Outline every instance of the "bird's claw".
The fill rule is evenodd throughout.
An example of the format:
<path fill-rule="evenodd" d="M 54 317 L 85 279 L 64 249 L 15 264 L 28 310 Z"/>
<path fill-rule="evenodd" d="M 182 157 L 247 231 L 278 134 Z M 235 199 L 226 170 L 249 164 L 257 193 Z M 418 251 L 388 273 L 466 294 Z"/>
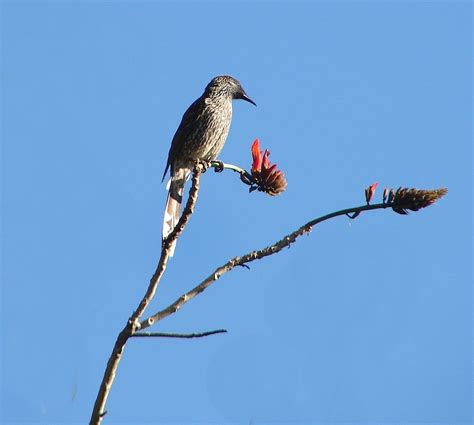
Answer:
<path fill-rule="evenodd" d="M 195 168 L 199 168 L 202 173 L 205 173 L 210 166 L 210 162 L 200 159 L 195 161 Z"/>
<path fill-rule="evenodd" d="M 218 165 L 215 165 L 214 167 L 214 171 L 217 173 L 223 172 L 224 168 L 224 163 L 222 161 L 218 160 L 217 160 L 212 161 Z"/>

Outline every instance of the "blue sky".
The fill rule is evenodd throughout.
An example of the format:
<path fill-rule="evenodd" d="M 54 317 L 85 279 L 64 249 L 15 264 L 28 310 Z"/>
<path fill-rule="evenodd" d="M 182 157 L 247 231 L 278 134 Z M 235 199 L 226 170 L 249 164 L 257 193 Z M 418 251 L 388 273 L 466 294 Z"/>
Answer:
<path fill-rule="evenodd" d="M 166 193 L 161 180 L 169 145 L 183 113 L 214 75 L 229 74 L 238 78 L 259 107 L 235 101 L 232 128 L 221 160 L 249 167 L 251 142 L 257 136 L 287 177 L 288 190 L 276 198 L 249 192 L 232 173 L 204 174 L 197 210 L 181 239 L 149 313 L 165 306 L 232 257 L 269 244 L 308 220 L 337 209 L 363 204 L 363 189 L 375 180 L 383 187 L 449 188 L 449 195 L 433 207 L 404 217 L 385 210 L 363 214 L 354 222 L 343 217 L 321 225 L 285 252 L 225 275 L 215 286 L 156 327 L 157 331 L 195 332 L 225 327 L 230 333 L 192 341 L 150 339 L 129 341 L 108 404 L 107 423 L 262 424 L 277 423 L 472 424 L 472 220 L 471 2 L 421 2 L 217 2 L 7 1 L 2 3 L 2 419 L 4 423 L 83 423 L 88 420 L 108 356 L 117 335 L 144 292 L 159 255 L 161 223 Z"/>

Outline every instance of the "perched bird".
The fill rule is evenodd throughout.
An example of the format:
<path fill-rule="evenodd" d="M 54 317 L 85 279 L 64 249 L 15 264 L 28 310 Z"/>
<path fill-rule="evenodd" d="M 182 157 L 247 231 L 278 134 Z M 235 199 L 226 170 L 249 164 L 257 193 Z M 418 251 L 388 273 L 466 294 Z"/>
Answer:
<path fill-rule="evenodd" d="M 257 106 L 246 94 L 240 83 L 231 76 L 217 76 L 211 80 L 200 97 L 194 101 L 184 114 L 172 141 L 164 174 L 163 181 L 169 168 L 171 176 L 163 223 L 163 240 L 171 233 L 179 220 L 185 182 L 189 177 L 193 169 L 196 160 L 202 160 L 207 162 L 215 160 L 225 144 L 232 118 L 232 99 L 243 99 Z M 175 243 L 169 250 L 170 257 L 174 254 Z"/>

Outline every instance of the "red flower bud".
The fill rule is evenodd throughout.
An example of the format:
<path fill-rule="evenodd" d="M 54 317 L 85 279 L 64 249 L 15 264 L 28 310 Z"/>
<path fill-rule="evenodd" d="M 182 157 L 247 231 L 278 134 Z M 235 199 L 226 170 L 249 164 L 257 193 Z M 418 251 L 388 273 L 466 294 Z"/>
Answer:
<path fill-rule="evenodd" d="M 383 192 L 383 203 L 386 203 L 388 197 L 389 191 L 390 190 L 386 187 Z"/>
<path fill-rule="evenodd" d="M 371 200 L 372 199 L 378 185 L 377 181 L 365 189 L 365 196 L 367 204 L 369 204 Z"/>

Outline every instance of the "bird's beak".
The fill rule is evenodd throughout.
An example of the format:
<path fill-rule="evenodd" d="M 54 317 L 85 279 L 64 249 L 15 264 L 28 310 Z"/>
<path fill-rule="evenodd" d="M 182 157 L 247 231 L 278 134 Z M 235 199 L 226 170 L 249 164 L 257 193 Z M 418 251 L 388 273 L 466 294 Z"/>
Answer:
<path fill-rule="evenodd" d="M 241 99 L 251 103 L 256 106 L 257 106 L 255 102 L 247 96 L 245 92 L 243 92 L 240 97 Z"/>

